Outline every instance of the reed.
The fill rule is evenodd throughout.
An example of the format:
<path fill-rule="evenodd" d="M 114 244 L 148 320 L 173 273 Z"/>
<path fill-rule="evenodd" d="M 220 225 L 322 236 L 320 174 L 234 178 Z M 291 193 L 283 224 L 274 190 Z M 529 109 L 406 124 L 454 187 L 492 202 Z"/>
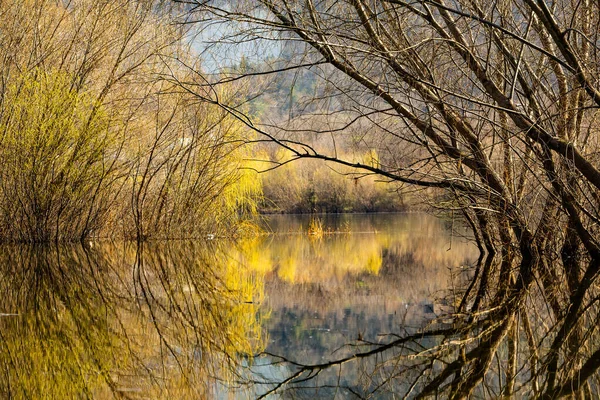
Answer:
<path fill-rule="evenodd" d="M 309 223 L 308 228 L 308 235 L 315 238 L 322 238 L 325 232 L 324 231 L 323 224 L 321 218 L 317 216 L 312 216 Z"/>

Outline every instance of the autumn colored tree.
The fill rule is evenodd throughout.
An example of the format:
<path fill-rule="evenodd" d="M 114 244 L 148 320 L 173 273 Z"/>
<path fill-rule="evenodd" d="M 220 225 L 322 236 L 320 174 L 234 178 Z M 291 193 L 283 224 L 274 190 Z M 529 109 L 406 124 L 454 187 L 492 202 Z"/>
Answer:
<path fill-rule="evenodd" d="M 195 98 L 163 78 L 165 74 L 176 71 L 186 73 L 178 63 L 193 61 L 193 52 L 186 40 L 188 30 L 173 21 L 180 9 L 164 2 L 150 0 L 56 1 L 5 2 L 0 7 L 0 220 L 0 241 L 37 242 L 123 237 L 132 239 L 197 237 L 207 233 L 232 235 L 243 211 L 251 210 L 261 186 L 251 173 L 240 171 L 247 150 L 239 145 L 244 126 L 217 107 L 198 103 Z M 197 73 L 185 75 L 193 82 L 203 78 Z M 232 89 L 223 87 L 220 92 L 225 99 Z"/>

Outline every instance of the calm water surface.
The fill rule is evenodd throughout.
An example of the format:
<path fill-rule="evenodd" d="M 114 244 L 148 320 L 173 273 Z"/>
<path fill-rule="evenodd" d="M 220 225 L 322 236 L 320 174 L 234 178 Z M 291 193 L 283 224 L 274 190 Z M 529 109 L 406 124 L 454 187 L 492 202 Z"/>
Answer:
<path fill-rule="evenodd" d="M 333 232 L 318 239 L 305 234 L 311 218 L 307 215 L 285 216 L 271 216 L 265 223 L 276 234 L 260 238 L 255 245 L 258 252 L 257 259 L 249 263 L 263 269 L 265 289 L 264 309 L 270 312 L 264 324 L 268 333 L 266 348 L 268 353 L 280 355 L 290 360 L 306 364 L 318 364 L 341 357 L 357 348 L 345 345 L 358 341 L 378 342 L 387 338 L 389 334 L 412 332 L 453 308 L 446 298 L 453 281 L 464 279 L 461 275 L 462 267 L 475 264 L 478 253 L 474 245 L 464 238 L 463 231 L 429 215 L 418 214 L 348 214 L 320 216 L 324 229 Z M 359 390 L 360 383 L 356 370 L 348 369 L 343 372 L 336 371 L 310 384 L 354 387 Z M 267 356 L 255 362 L 270 365 L 256 370 L 267 380 L 289 375 L 290 370 L 269 366 L 279 358 Z M 337 387 L 333 390 L 295 392 L 296 397 L 357 398 L 352 393 L 341 391 Z"/>
<path fill-rule="evenodd" d="M 327 358 L 328 350 L 358 337 L 376 341 L 379 334 L 396 332 L 410 324 L 420 325 L 423 318 L 432 317 L 441 312 L 444 305 L 437 300 L 445 295 L 453 274 L 457 274 L 463 266 L 472 264 L 476 260 L 477 250 L 456 232 L 453 237 L 442 221 L 423 214 L 361 215 L 323 216 L 323 225 L 339 232 L 316 239 L 302 233 L 309 222 L 309 216 L 274 216 L 267 222 L 276 234 L 262 238 L 256 244 L 260 259 L 255 261 L 264 271 L 265 293 L 265 308 L 271 311 L 267 323 L 269 334 L 269 345 L 272 350 L 287 351 L 291 356 L 318 359 Z"/>
<path fill-rule="evenodd" d="M 365 343 L 386 340 L 386 335 L 408 333 L 428 323 L 444 323 L 435 317 L 453 309 L 447 290 L 462 279 L 463 267 L 474 263 L 478 254 L 474 246 L 462 239 L 459 230 L 435 218 L 420 214 L 322 216 L 322 227 L 332 232 L 319 238 L 307 234 L 310 216 L 273 216 L 263 221 L 273 233 L 232 243 L 221 240 L 165 243 L 43 247 L 3 246 L 0 251 L 3 268 L 0 285 L 3 300 L 0 307 L 1 398 L 221 398 L 256 398 L 274 385 L 258 384 L 287 376 L 294 369 L 276 362 L 282 358 L 307 364 L 321 363 L 344 355 Z M 294 395 L 316 398 L 350 397 L 351 390 L 362 390 L 359 370 L 347 369 L 324 374 Z M 350 391 L 326 387 L 339 385 L 350 387 Z M 315 393 L 314 384 L 323 387 Z"/>

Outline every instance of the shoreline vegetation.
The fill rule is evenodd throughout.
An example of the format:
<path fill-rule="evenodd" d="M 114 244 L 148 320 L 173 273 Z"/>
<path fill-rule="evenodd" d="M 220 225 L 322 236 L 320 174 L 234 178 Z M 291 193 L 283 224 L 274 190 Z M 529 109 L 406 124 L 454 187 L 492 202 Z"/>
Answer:
<path fill-rule="evenodd" d="M 187 30 L 173 22 L 180 11 L 175 4 L 156 7 L 153 1 L 108 0 L 101 2 L 87 0 L 65 3 L 48 0 L 5 3 L 0 10 L 0 116 L 0 242 L 36 243 L 77 241 L 101 238 L 145 239 L 235 235 L 247 230 L 246 217 L 255 213 L 260 186 L 257 174 L 244 168 L 251 148 L 242 145 L 253 137 L 244 125 L 217 106 L 201 101 L 181 88 L 169 75 L 200 86 L 202 75 L 194 72 L 200 61 L 186 41 Z M 231 85 L 217 89 L 221 98 L 230 100 L 243 88 Z"/>
<path fill-rule="evenodd" d="M 298 160 L 262 174 L 263 198 L 258 207 L 259 213 L 266 214 L 343 213 L 366 212 L 396 212 L 405 211 L 411 208 L 419 208 L 417 201 L 401 193 L 399 188 L 377 179 L 372 176 L 353 176 L 350 169 L 333 168 L 326 164 L 308 160 Z"/>
<path fill-rule="evenodd" d="M 237 236 L 256 233 L 250 219 L 259 213 L 369 212 L 406 210 L 405 199 L 390 182 L 379 182 L 375 176 L 355 175 L 353 170 L 307 161 L 286 163 L 286 154 L 270 143 L 261 142 L 247 125 L 217 104 L 201 100 L 216 94 L 224 103 L 247 102 L 247 111 L 265 118 L 268 107 L 249 100 L 248 88 L 237 81 L 214 88 L 205 86 L 201 60 L 186 38 L 190 31 L 174 22 L 180 10 L 176 4 L 153 7 L 153 1 L 107 0 L 101 3 L 90 0 L 79 0 L 68 5 L 48 0 L 4 4 L 0 21 L 0 57 L 0 242 L 27 243 L 72 242 L 96 239 L 148 240 Z M 346 143 L 340 149 L 364 163 L 378 164 L 377 153 Z M 265 174 L 256 173 L 277 166 Z"/>

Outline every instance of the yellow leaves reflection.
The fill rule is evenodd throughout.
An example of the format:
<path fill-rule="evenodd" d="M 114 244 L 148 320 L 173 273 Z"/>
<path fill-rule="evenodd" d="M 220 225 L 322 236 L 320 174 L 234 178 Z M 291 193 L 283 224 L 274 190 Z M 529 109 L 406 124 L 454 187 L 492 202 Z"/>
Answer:
<path fill-rule="evenodd" d="M 224 379 L 233 379 L 240 357 L 255 354 L 262 347 L 261 326 L 257 311 L 263 296 L 261 282 L 257 281 L 237 263 L 224 255 L 218 246 L 207 247 L 197 243 L 116 247 L 107 245 L 92 250 L 79 247 L 3 247 L 0 251 L 0 260 L 6 267 L 0 281 L 0 294 L 3 298 L 2 312 L 11 312 L 19 315 L 0 317 L 0 356 L 4 360 L 4 373 L 0 375 L 0 398 L 73 398 L 82 396 L 96 398 L 124 397 L 129 398 L 207 398 L 215 388 L 209 378 L 217 375 Z"/>
<path fill-rule="evenodd" d="M 459 238 L 451 238 L 440 220 L 419 214 L 391 218 L 399 222 L 396 229 L 384 229 L 378 230 L 372 226 L 365 227 L 362 220 L 369 216 L 355 216 L 343 223 L 349 226 L 349 232 L 334 232 L 316 240 L 302 231 L 300 221 L 278 231 L 288 232 L 242 240 L 240 246 L 241 260 L 252 270 L 260 274 L 275 274 L 282 280 L 289 283 L 323 283 L 333 279 L 339 280 L 349 274 L 354 276 L 362 274 L 379 275 L 384 261 L 384 256 L 410 260 L 411 264 L 422 264 L 423 268 L 436 269 L 440 267 L 456 267 L 465 260 L 465 255 L 473 252 L 472 246 Z M 453 251 L 448 251 L 451 246 Z"/>
<path fill-rule="evenodd" d="M 278 227 L 278 231 L 296 233 L 256 236 L 234 244 L 215 240 L 208 243 L 186 242 L 148 243 L 141 245 L 96 245 L 91 249 L 70 246 L 50 247 L 0 246 L 0 264 L 5 266 L 0 272 L 0 313 L 15 313 L 19 315 L 0 316 L 0 356 L 4 361 L 0 381 L 0 398 L 72 398 L 81 396 L 95 398 L 213 398 L 219 390 L 210 377 L 217 376 L 230 381 L 237 381 L 240 360 L 258 352 L 264 345 L 259 307 L 264 298 L 265 280 L 270 286 L 269 304 L 275 314 L 292 299 L 306 309 L 329 310 L 342 320 L 351 295 L 365 306 L 397 311 L 419 284 L 427 290 L 437 281 L 447 280 L 447 269 L 465 261 L 470 246 L 454 239 L 451 251 L 447 251 L 450 241 L 439 221 L 420 215 L 394 218 L 398 226 L 386 227 L 365 225 L 359 221 L 343 222 L 347 232 L 326 235 L 317 241 L 293 226 Z"/>

